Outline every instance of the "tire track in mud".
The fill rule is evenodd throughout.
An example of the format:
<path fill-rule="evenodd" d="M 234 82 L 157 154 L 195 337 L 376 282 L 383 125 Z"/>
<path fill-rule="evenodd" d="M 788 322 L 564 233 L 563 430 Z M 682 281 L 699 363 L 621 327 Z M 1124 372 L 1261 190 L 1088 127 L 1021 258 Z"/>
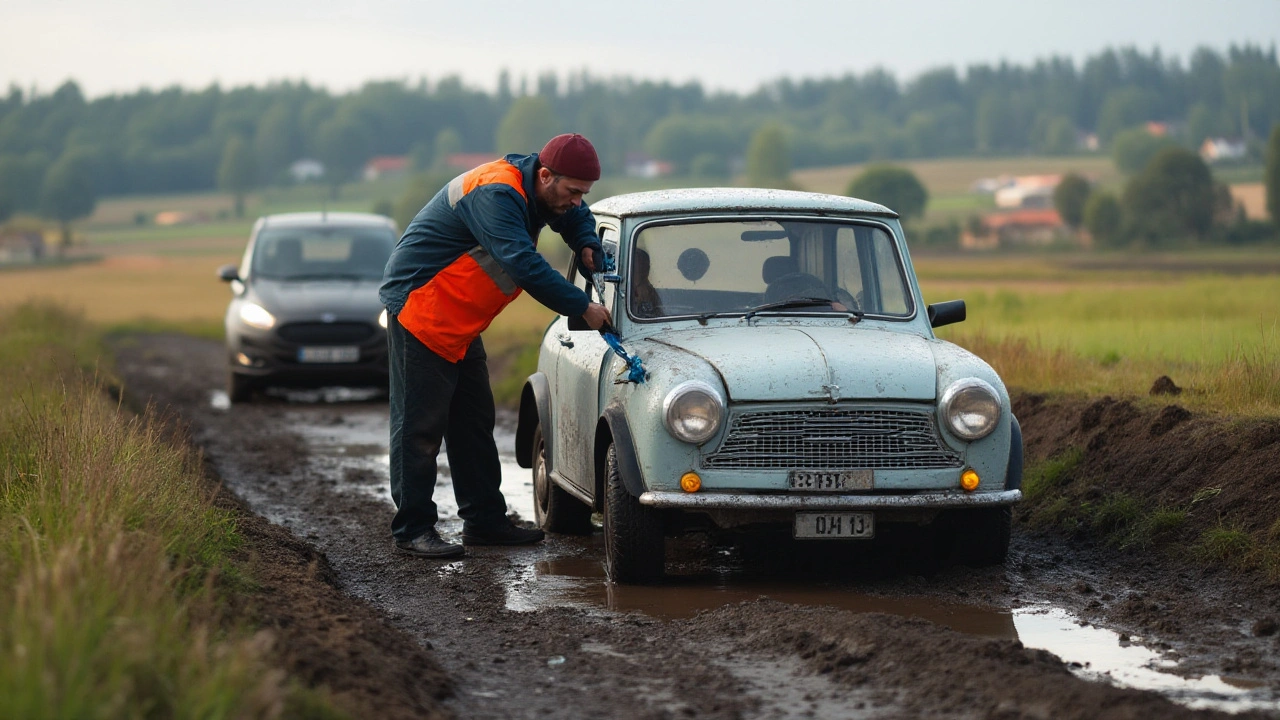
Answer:
<path fill-rule="evenodd" d="M 444 706 L 459 717 L 654 717 L 760 718 L 785 717 L 1209 717 L 1217 714 L 1173 704 L 1159 695 L 1081 680 L 1061 660 L 1011 639 L 973 637 L 921 619 L 791 604 L 757 597 L 769 589 L 671 619 L 612 610 L 610 602 L 553 592 L 557 583 L 602 588 L 579 568 L 599 560 L 599 542 L 557 536 L 534 548 L 468 548 L 468 557 L 441 565 L 394 552 L 378 442 L 366 439 L 378 430 L 385 402 L 299 403 L 275 399 L 227 409 L 215 408 L 214 393 L 225 371 L 221 345 L 181 336 L 139 336 L 117 348 L 128 399 L 168 406 L 181 416 L 226 485 L 256 511 L 321 552 L 341 588 L 414 638 L 452 679 L 454 694 Z M 953 569 L 928 578 L 874 567 L 856 589 L 896 610 L 917 600 L 1007 608 L 1051 602 L 1098 622 L 1156 579 L 1109 569 L 1105 552 L 1068 548 L 1059 540 L 1018 535 L 1006 570 Z M 693 570 L 694 579 L 719 592 L 742 585 L 720 566 Z M 1208 670 L 1223 657 L 1211 647 L 1186 650 Z M 352 439 L 340 451 L 316 434 L 326 428 Z M 770 582 L 780 598 L 797 585 L 785 576 Z M 1150 636 L 1153 628 L 1137 618 L 1128 632 Z M 1178 609 L 1207 616 L 1183 622 L 1217 622 L 1211 610 Z M 1264 669 L 1264 684 L 1274 689 L 1277 673 Z M 1280 717 L 1280 713 L 1255 711 L 1239 716 Z M 441 525 L 446 534 L 460 530 L 455 521 Z M 556 564 L 574 566 L 557 576 Z M 1190 575 L 1178 581 L 1198 588 Z"/>

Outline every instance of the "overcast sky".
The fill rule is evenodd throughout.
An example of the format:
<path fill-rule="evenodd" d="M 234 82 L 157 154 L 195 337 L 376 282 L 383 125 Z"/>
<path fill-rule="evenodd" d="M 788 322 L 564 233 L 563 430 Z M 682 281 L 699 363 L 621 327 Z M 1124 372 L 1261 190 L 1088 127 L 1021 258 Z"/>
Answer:
<path fill-rule="evenodd" d="M 1224 50 L 1234 42 L 1275 46 L 1280 38 L 1280 0 L 988 0 L 976 2 L 949 0 L 650 0 L 646 2 L 566 2 L 562 0 L 379 0 L 218 0 L 210 3 L 151 0 L 0 0 L 0 83 L 48 93 L 70 77 L 91 97 L 174 85 L 200 89 L 216 81 L 225 88 L 299 79 L 343 93 L 369 80 L 437 78 L 456 73 L 471 85 L 491 90 L 502 67 L 516 78 L 587 70 L 593 75 L 703 82 L 708 88 L 743 91 L 780 77 L 829 77 L 884 66 L 904 81 L 929 68 L 1006 61 L 1021 64 L 1056 54 L 1080 60 L 1104 48 L 1130 45 L 1185 59 L 1200 44 Z"/>

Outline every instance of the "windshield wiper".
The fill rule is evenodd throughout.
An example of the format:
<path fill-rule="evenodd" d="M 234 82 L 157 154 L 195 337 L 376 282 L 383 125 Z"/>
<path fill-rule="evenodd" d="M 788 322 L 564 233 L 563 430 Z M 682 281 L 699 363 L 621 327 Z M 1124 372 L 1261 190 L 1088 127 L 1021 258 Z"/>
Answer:
<path fill-rule="evenodd" d="M 829 298 L 805 297 L 793 297 L 784 300 L 766 304 L 756 307 L 752 309 L 744 315 L 744 320 L 749 320 L 760 312 L 793 308 L 808 307 L 816 305 L 829 305 L 834 301 Z"/>

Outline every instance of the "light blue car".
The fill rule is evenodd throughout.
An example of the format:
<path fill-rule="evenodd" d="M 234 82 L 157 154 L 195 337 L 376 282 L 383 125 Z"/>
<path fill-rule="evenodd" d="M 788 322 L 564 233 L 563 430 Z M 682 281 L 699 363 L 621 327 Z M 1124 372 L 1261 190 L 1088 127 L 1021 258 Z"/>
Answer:
<path fill-rule="evenodd" d="M 612 197 L 593 206 L 605 252 L 616 260 L 617 273 L 590 278 L 574 266 L 568 278 L 583 289 L 603 288 L 622 350 L 643 362 L 636 370 L 581 318 L 557 318 L 542 340 L 537 371 L 523 388 L 516 442 L 517 460 L 533 471 L 537 522 L 548 532 L 590 534 L 592 511 L 602 513 L 608 578 L 616 582 L 647 582 L 664 575 L 664 537 L 692 530 L 786 527 L 797 541 L 857 542 L 896 522 L 933 532 L 961 563 L 979 565 L 1003 563 L 1010 539 L 1011 506 L 1021 499 L 1022 437 L 1006 389 L 994 370 L 974 354 L 934 336 L 933 328 L 965 319 L 963 300 L 924 305 L 896 213 L 877 204 L 844 197 L 798 192 L 724 188 L 649 192 Z"/>

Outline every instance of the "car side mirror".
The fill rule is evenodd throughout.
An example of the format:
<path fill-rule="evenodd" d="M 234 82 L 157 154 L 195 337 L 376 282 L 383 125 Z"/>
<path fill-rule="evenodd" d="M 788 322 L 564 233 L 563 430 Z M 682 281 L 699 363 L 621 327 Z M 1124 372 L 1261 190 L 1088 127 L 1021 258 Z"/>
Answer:
<path fill-rule="evenodd" d="M 573 331 L 583 331 L 591 329 L 583 316 L 570 316 L 568 319 L 568 330 Z"/>
<path fill-rule="evenodd" d="M 927 305 L 927 311 L 931 326 L 935 328 L 964 321 L 967 314 L 965 300 L 953 300 Z"/>
<path fill-rule="evenodd" d="M 217 275 L 220 280 L 224 282 L 231 282 L 240 279 L 237 266 L 232 264 L 227 264 L 218 268 Z"/>

